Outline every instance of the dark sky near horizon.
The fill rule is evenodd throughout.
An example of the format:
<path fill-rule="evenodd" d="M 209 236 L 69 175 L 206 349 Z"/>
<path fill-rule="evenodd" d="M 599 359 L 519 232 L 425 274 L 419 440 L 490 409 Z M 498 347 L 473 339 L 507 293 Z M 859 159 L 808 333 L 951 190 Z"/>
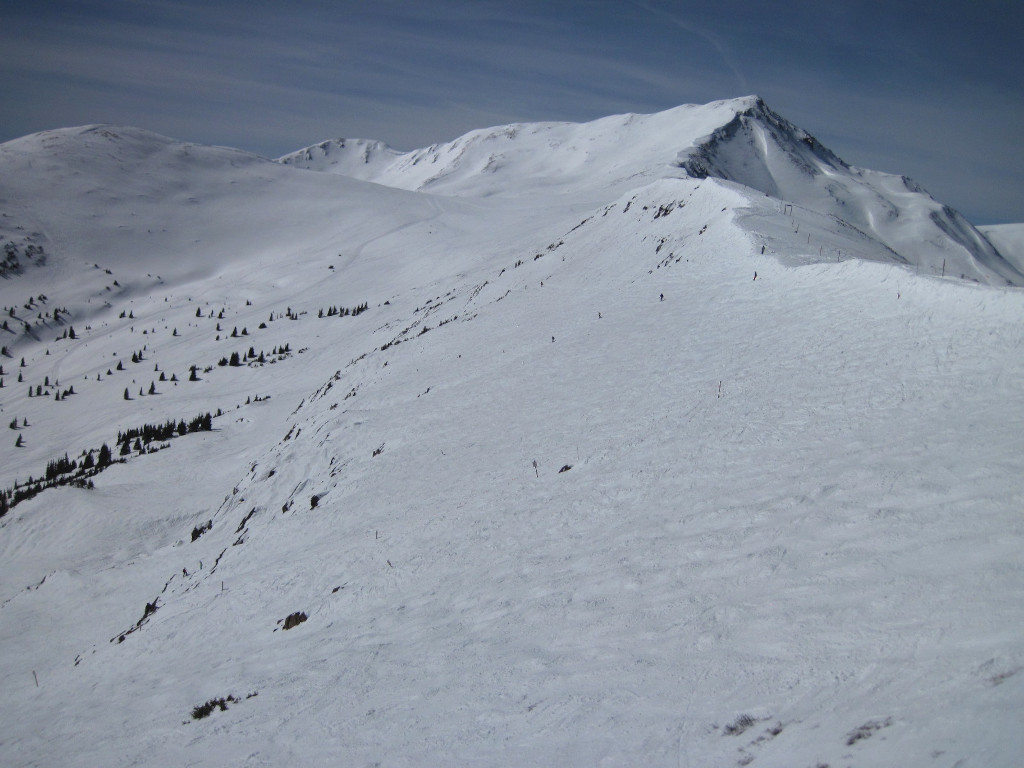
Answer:
<path fill-rule="evenodd" d="M 1024 3 L 1014 0 L 828 0 L 691 2 L 663 0 L 536 0 L 326 1 L 101 0 L 0 2 L 0 142 L 49 128 L 96 123 L 132 124 L 180 139 L 236 147 L 274 157 L 334 136 L 376 138 L 404 150 L 452 139 L 468 130 L 516 121 L 564 120 L 583 121 L 622 112 L 646 112 L 756 93 L 781 115 L 808 131 L 851 164 L 910 176 L 976 223 L 1024 222 Z"/>

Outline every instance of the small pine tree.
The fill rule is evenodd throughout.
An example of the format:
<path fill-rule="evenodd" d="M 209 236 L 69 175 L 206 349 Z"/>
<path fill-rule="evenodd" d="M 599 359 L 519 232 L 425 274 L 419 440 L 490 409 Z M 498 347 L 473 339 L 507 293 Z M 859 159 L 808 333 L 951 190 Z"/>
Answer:
<path fill-rule="evenodd" d="M 23 436 L 19 435 L 16 441 L 15 446 L 16 447 L 23 447 Z"/>
<path fill-rule="evenodd" d="M 97 464 L 97 468 L 101 469 L 107 466 L 111 463 L 112 459 L 111 451 L 108 445 L 105 442 L 100 448 L 96 464 Z"/>
<path fill-rule="evenodd" d="M 68 338 L 72 340 L 78 339 L 77 338 L 76 333 L 73 326 L 71 326 L 69 331 Z"/>
<path fill-rule="evenodd" d="M 193 365 L 190 370 L 189 381 L 193 382 L 195 381 L 199 381 L 199 378 L 197 374 L 197 368 Z"/>
<path fill-rule="evenodd" d="M 123 395 L 123 399 L 127 401 L 131 399 L 127 387 L 125 387 Z"/>
<path fill-rule="evenodd" d="M 116 367 L 117 371 L 122 371 L 124 370 L 123 361 L 119 361 Z"/>
<path fill-rule="evenodd" d="M 126 439 L 122 444 L 120 450 L 120 455 L 125 456 L 130 454 L 131 450 L 129 441 Z"/>
<path fill-rule="evenodd" d="M 153 395 L 157 394 L 154 381 L 153 383 L 152 381 L 148 392 L 149 395 Z"/>

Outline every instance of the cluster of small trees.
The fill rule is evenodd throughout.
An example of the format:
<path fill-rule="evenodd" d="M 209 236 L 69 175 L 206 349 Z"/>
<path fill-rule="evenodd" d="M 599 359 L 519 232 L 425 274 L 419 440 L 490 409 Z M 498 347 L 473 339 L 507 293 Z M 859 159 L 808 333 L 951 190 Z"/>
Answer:
<path fill-rule="evenodd" d="M 18 247 L 14 242 L 8 242 L 4 244 L 2 255 L 0 259 L 0 277 L 6 277 L 10 274 L 21 274 L 23 270 Z M 32 263 L 39 265 L 45 263 L 46 256 L 43 247 L 30 243 L 24 248 L 24 256 Z"/>
<path fill-rule="evenodd" d="M 268 361 L 266 353 L 262 350 L 257 354 L 253 346 L 251 346 L 248 351 L 242 353 L 234 352 L 228 357 L 222 357 L 218 362 L 218 366 L 224 367 L 225 366 L 238 367 L 251 363 L 264 364 Z M 270 357 L 282 357 L 288 355 L 291 351 L 289 342 L 279 347 L 275 346 L 270 354 Z"/>
<path fill-rule="evenodd" d="M 15 481 L 13 488 L 0 490 L 0 518 L 20 502 L 34 497 L 47 488 L 71 484 L 83 487 L 92 487 L 91 477 L 115 462 L 110 448 L 105 442 L 98 451 L 93 450 L 85 451 L 79 461 L 71 460 L 66 453 L 63 457 L 49 462 L 43 477 L 34 479 L 31 475 L 22 485 Z M 117 443 L 121 445 L 120 456 L 127 456 L 132 450 L 131 442 L 135 440 L 135 450 L 142 452 L 151 441 L 164 441 L 193 432 L 211 431 L 213 414 L 207 412 L 190 420 L 168 421 L 162 424 L 148 424 L 119 433 Z M 9 426 L 13 429 L 17 428 L 16 418 Z"/>
<path fill-rule="evenodd" d="M 325 311 L 321 308 L 318 313 L 318 318 L 337 316 L 341 317 L 350 316 L 357 316 L 368 309 L 368 303 L 364 302 L 352 308 L 338 307 L 332 306 Z"/>
<path fill-rule="evenodd" d="M 148 444 L 153 441 L 166 441 L 176 436 L 181 436 L 193 432 L 212 431 L 212 414 L 208 412 L 197 416 L 189 421 L 181 420 L 177 421 L 169 420 L 161 424 L 146 424 L 138 428 L 132 428 L 118 434 L 117 443 L 121 444 L 135 440 L 140 440 L 144 444 Z"/>

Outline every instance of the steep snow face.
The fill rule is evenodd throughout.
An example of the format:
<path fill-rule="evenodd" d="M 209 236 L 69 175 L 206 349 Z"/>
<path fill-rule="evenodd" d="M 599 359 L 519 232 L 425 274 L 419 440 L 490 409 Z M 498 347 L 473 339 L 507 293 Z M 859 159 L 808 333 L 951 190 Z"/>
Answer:
<path fill-rule="evenodd" d="M 1018 223 L 1016 224 L 993 225 L 978 227 L 979 231 L 998 249 L 1000 253 L 1020 271 L 1024 272 L 1024 224 Z"/>
<path fill-rule="evenodd" d="M 1024 285 L 1024 274 L 1001 256 L 991 243 L 956 211 L 935 201 L 925 190 L 908 178 L 848 166 L 808 134 L 779 116 L 758 99 L 691 149 L 681 153 L 679 165 L 695 178 L 714 177 L 738 183 L 771 197 L 840 221 L 891 249 L 897 259 L 932 272 L 1006 284 Z"/>

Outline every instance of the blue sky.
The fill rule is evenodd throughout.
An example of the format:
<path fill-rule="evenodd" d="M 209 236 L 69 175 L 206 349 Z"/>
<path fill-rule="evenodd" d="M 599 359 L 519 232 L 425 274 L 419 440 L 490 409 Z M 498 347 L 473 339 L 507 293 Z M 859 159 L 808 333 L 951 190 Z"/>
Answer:
<path fill-rule="evenodd" d="M 100 122 L 135 125 L 182 139 L 238 147 L 274 157 L 330 137 L 379 138 L 402 150 L 451 139 L 470 129 L 516 121 L 585 120 L 620 112 L 646 112 L 754 93 L 854 165 L 907 174 L 976 223 L 1024 222 L 1024 4 L 1015 0 L 762 1 L 574 0 L 433 0 L 429 2 L 295 0 L 291 1 L 85 0 L 66 2 L 0 0 L 0 142 L 43 129 Z"/>

